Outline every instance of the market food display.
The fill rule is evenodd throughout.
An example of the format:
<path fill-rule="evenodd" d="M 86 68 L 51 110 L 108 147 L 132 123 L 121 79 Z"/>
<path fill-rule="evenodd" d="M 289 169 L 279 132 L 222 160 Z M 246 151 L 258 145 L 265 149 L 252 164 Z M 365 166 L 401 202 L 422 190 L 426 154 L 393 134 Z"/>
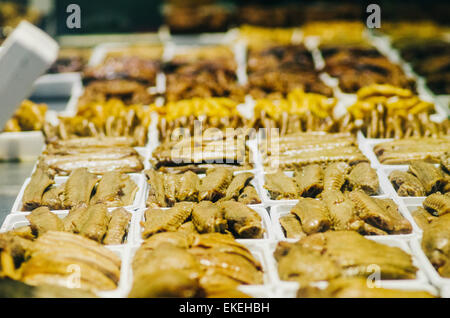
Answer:
<path fill-rule="evenodd" d="M 321 4 L 259 5 L 251 3 L 228 6 L 208 0 L 198 2 L 174 0 L 161 8 L 166 24 L 155 34 L 121 38 L 117 43 L 104 41 L 94 48 L 80 49 L 67 45 L 42 82 L 79 76 L 66 109 L 60 112 L 26 100 L 4 127 L 5 137 L 19 138 L 24 131 L 42 132 L 46 142 L 0 231 L 0 295 L 25 294 L 34 297 L 131 297 L 232 298 L 265 297 L 335 298 L 342 297 L 412 297 L 423 298 L 444 296 L 450 274 L 450 121 L 441 94 L 448 94 L 448 28 L 430 23 L 384 23 L 380 30 L 370 30 L 360 21 L 361 9 L 353 4 Z M 80 283 L 72 287 L 69 265 L 81 269 Z"/>

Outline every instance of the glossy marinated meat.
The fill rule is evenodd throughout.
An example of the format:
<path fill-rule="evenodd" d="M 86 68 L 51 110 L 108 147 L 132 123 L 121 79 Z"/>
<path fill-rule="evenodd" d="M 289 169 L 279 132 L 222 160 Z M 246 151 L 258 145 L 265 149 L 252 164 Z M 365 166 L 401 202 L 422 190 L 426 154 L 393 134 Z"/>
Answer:
<path fill-rule="evenodd" d="M 65 184 L 64 193 L 64 206 L 69 209 L 81 203 L 85 203 L 88 204 L 90 200 L 92 192 L 98 180 L 96 176 L 88 172 L 87 168 L 80 168 L 73 171 L 70 175 L 68 179 Z"/>
<path fill-rule="evenodd" d="M 448 271 L 450 260 L 450 214 L 445 214 L 434 220 L 428 225 L 424 227 L 424 230 L 422 240 L 422 247 L 427 257 L 440 274 L 441 276 L 450 277 L 450 272 Z"/>
<path fill-rule="evenodd" d="M 416 177 L 409 173 L 401 171 L 395 170 L 389 176 L 389 178 L 395 189 L 396 189 L 399 196 L 425 196 L 425 190 L 421 182 Z"/>
<path fill-rule="evenodd" d="M 260 204 L 261 200 L 256 190 L 252 185 L 249 185 L 244 188 L 242 192 L 239 196 L 238 198 L 238 202 L 239 202 L 246 205 Z"/>
<path fill-rule="evenodd" d="M 323 191 L 323 178 L 324 173 L 320 165 L 313 164 L 315 165 L 308 165 L 298 170 L 294 170 L 294 179 L 298 187 L 299 195 L 303 197 L 314 197 Z"/>
<path fill-rule="evenodd" d="M 279 221 L 282 228 L 284 232 L 286 238 L 291 239 L 300 239 L 306 236 L 302 228 L 302 226 L 300 222 L 295 215 L 291 214 L 290 214 L 280 217 Z"/>
<path fill-rule="evenodd" d="M 81 230 L 83 226 L 89 217 L 89 214 L 87 213 L 88 207 L 85 203 L 75 206 L 70 210 L 68 214 L 63 220 L 64 227 L 64 231 L 69 232 L 75 233 L 79 233 Z"/>
<path fill-rule="evenodd" d="M 291 211 L 300 221 L 304 232 L 309 235 L 314 233 L 326 231 L 331 228 L 331 222 L 329 218 L 328 210 L 325 204 L 321 201 L 315 199 L 309 198 L 300 198 L 298 203 L 295 205 Z"/>
<path fill-rule="evenodd" d="M 166 210 L 151 208 L 145 211 L 145 220 L 142 225 L 144 228 L 142 235 L 144 239 L 149 237 L 154 234 L 159 232 L 172 231 L 176 231 L 191 215 L 192 210 L 194 207 L 194 203 L 177 203 L 172 209 Z"/>
<path fill-rule="evenodd" d="M 350 168 L 348 164 L 344 162 L 337 162 L 331 164 L 327 166 L 324 172 L 324 191 L 331 190 L 335 190 L 340 191 L 344 185 L 346 179 L 346 175 Z"/>
<path fill-rule="evenodd" d="M 391 234 L 404 234 L 411 233 L 412 229 L 411 225 L 399 212 L 396 204 L 391 199 L 380 199 L 372 198 L 362 191 L 358 190 L 359 191 L 353 191 L 349 193 L 349 198 L 353 203 L 358 216 L 360 218 L 367 223 Z"/>
<path fill-rule="evenodd" d="M 30 224 L 33 233 L 37 236 L 41 235 L 48 231 L 64 231 L 64 226 L 63 221 L 55 214 L 51 212 L 47 207 L 41 207 L 34 210 L 28 215 L 26 217 Z"/>
<path fill-rule="evenodd" d="M 450 152 L 441 156 L 440 161 L 441 161 L 440 163 L 442 168 L 445 172 L 450 174 Z"/>
<path fill-rule="evenodd" d="M 201 181 L 199 188 L 199 200 L 202 201 L 202 200 L 215 201 L 225 196 L 228 187 L 232 181 L 233 175 L 230 170 L 221 168 L 213 169 L 207 171 L 206 175 Z"/>
<path fill-rule="evenodd" d="M 111 212 L 111 216 L 106 235 L 103 241 L 103 244 L 108 245 L 118 245 L 122 244 L 127 233 L 131 219 L 131 213 L 122 208 L 118 208 Z"/>
<path fill-rule="evenodd" d="M 428 292 L 419 290 L 409 290 L 385 288 L 377 287 L 379 288 L 371 288 L 367 283 L 367 279 L 361 278 L 338 278 L 330 281 L 326 289 L 321 289 L 314 287 L 308 286 L 300 288 L 297 293 L 297 298 L 434 298 L 434 296 Z"/>
<path fill-rule="evenodd" d="M 116 207 L 132 205 L 134 200 L 135 195 L 138 189 L 136 185 L 129 175 L 120 173 L 121 172 L 112 171 L 104 174 L 97 186 L 95 194 L 91 200 L 91 204 L 103 203 L 109 207 Z"/>
<path fill-rule="evenodd" d="M 147 181 L 149 188 L 149 194 L 147 200 L 147 206 L 151 206 L 154 205 L 162 207 L 166 207 L 165 193 L 164 184 L 164 176 L 154 170 L 146 170 L 145 173 L 147 177 Z"/>
<path fill-rule="evenodd" d="M 40 206 L 43 194 L 48 187 L 54 184 L 54 176 L 50 173 L 48 168 L 44 165 L 38 165 L 32 176 L 30 181 L 24 191 L 22 199 L 23 209 L 27 211 L 30 211 Z"/>
<path fill-rule="evenodd" d="M 198 195 L 198 190 L 201 182 L 199 177 L 195 173 L 191 171 L 187 171 L 187 172 L 181 175 L 178 181 L 179 185 L 178 185 L 176 198 L 178 202 L 187 201 L 197 201 Z"/>
<path fill-rule="evenodd" d="M 442 215 L 450 213 L 450 196 L 441 194 L 442 193 L 433 193 L 425 199 L 423 203 L 423 207 L 432 214 L 436 216 L 442 216 Z"/>
<path fill-rule="evenodd" d="M 226 201 L 220 203 L 220 208 L 223 209 L 224 216 L 228 223 L 228 227 L 233 233 L 236 237 L 241 238 L 262 238 L 264 231 L 262 227 L 262 221 L 261 217 L 257 212 L 250 208 L 238 202 L 232 201 Z"/>
<path fill-rule="evenodd" d="M 192 211 L 192 221 L 197 231 L 200 233 L 225 232 L 227 228 L 227 221 L 224 217 L 224 211 L 220 207 L 220 206 L 209 201 L 202 201 L 196 205 Z"/>
<path fill-rule="evenodd" d="M 420 228 L 423 229 L 429 224 L 439 218 L 436 216 L 434 216 L 428 212 L 428 211 L 421 207 L 418 208 L 418 209 L 411 213 L 415 221 Z"/>
<path fill-rule="evenodd" d="M 295 184 L 293 179 L 285 175 L 281 170 L 277 172 L 272 174 L 265 174 L 265 183 L 264 187 L 268 190 L 270 195 L 273 200 L 290 199 L 295 199 L 299 197 L 299 192 L 296 184 Z"/>
<path fill-rule="evenodd" d="M 88 216 L 85 222 L 82 226 L 79 233 L 83 236 L 95 241 L 101 243 L 107 231 L 110 219 L 106 205 L 102 204 L 96 204 L 88 207 L 86 212 L 85 212 Z"/>
<path fill-rule="evenodd" d="M 245 172 L 246 173 L 241 173 L 235 176 L 228 187 L 225 195 L 224 200 L 228 200 L 237 199 L 240 193 L 249 183 L 254 177 L 253 173 L 249 173 Z"/>
<path fill-rule="evenodd" d="M 328 214 L 331 221 L 333 230 L 337 230 L 337 231 L 350 229 L 352 223 L 356 218 L 355 211 L 352 202 L 347 198 L 346 198 L 342 192 L 335 190 L 327 190 L 322 193 L 322 198 L 324 203 L 328 210 Z"/>
<path fill-rule="evenodd" d="M 378 194 L 379 190 L 379 185 L 378 176 L 375 169 L 372 168 L 369 163 L 359 163 L 353 168 L 347 178 L 350 186 L 352 190 L 356 190 L 360 189 L 370 195 L 374 195 Z"/>
<path fill-rule="evenodd" d="M 410 172 L 417 177 L 423 186 L 425 190 L 426 194 L 430 194 L 439 191 L 444 183 L 444 177 L 440 170 L 432 164 L 419 161 L 410 163 L 409 172 Z"/>
<path fill-rule="evenodd" d="M 47 207 L 51 210 L 62 210 L 65 208 L 64 203 L 64 196 L 65 184 L 61 184 L 63 185 L 55 186 L 51 187 L 51 188 L 44 192 L 43 197 L 42 195 L 41 205 Z"/>

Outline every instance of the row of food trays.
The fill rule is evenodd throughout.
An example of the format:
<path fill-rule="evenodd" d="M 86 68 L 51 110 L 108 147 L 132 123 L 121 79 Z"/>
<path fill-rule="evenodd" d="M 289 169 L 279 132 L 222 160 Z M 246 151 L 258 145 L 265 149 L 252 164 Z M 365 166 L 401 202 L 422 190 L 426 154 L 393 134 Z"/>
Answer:
<path fill-rule="evenodd" d="M 162 90 L 143 90 L 142 85 L 156 85 L 158 74 L 155 70 L 154 49 L 130 48 L 120 49 L 83 73 L 86 83 L 73 116 L 60 116 L 55 123 L 44 121 L 41 126 L 46 142 L 30 178 L 26 180 L 10 214 L 1 229 L 0 240 L 1 259 L 0 276 L 12 279 L 4 284 L 30 289 L 31 295 L 129 297 L 346 297 L 416 297 L 447 296 L 450 258 L 448 242 L 449 220 L 449 160 L 450 144 L 448 119 L 437 116 L 434 104 L 421 98 L 402 71 L 372 48 L 330 50 L 334 70 L 342 85 L 331 87 L 322 82 L 316 68 L 318 58 L 315 49 L 292 45 L 276 45 L 253 57 L 256 61 L 247 77 L 253 75 L 265 95 L 242 105 L 231 93 L 238 84 L 234 59 L 226 47 L 197 48 L 172 59 L 165 83 L 167 103 L 150 103 Z M 344 61 L 369 49 L 375 60 L 367 62 L 386 66 L 396 83 L 362 85 L 366 81 L 381 80 L 375 76 L 358 77 Z M 356 92 L 344 116 L 339 116 L 340 97 L 332 93 L 349 88 Z M 293 79 L 307 79 L 303 89 L 272 85 Z M 379 274 L 382 288 L 369 288 L 365 283 L 374 270 Z M 264 30 L 262 37 L 273 36 L 274 42 L 283 41 L 285 32 Z M 205 88 L 223 93 L 206 97 Z M 73 273 L 79 270 L 80 276 L 74 281 Z"/>

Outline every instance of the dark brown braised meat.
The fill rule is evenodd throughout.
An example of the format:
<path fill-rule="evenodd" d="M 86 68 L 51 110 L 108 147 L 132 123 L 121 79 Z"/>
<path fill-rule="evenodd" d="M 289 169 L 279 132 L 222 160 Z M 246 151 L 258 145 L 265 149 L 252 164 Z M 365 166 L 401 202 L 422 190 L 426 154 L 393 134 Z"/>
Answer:
<path fill-rule="evenodd" d="M 412 279 L 416 277 L 417 268 L 413 264 L 412 257 L 401 249 L 382 244 L 365 238 L 356 232 L 348 231 L 331 232 L 319 233 L 306 237 L 295 243 L 280 242 L 274 254 L 278 264 L 278 272 L 282 280 L 296 281 L 304 284 L 320 281 L 328 281 L 340 277 L 366 277 L 373 273 L 369 269 L 370 264 L 377 264 L 380 270 L 381 279 Z"/>
<path fill-rule="evenodd" d="M 420 161 L 416 161 L 411 163 L 408 171 L 415 175 L 420 181 L 424 187 L 426 194 L 430 194 L 440 190 L 445 181 L 444 182 L 444 177 L 440 169 L 436 167 L 432 164 Z"/>
<path fill-rule="evenodd" d="M 324 70 L 333 77 L 339 78 L 339 85 L 342 90 L 347 93 L 353 93 L 357 91 L 362 87 L 374 84 L 389 84 L 400 87 L 415 90 L 415 84 L 413 80 L 408 78 L 403 72 L 400 66 L 394 64 L 385 57 L 380 54 L 376 49 L 363 47 L 352 47 L 348 48 L 344 47 L 322 47 L 321 50 L 324 57 L 326 66 Z"/>

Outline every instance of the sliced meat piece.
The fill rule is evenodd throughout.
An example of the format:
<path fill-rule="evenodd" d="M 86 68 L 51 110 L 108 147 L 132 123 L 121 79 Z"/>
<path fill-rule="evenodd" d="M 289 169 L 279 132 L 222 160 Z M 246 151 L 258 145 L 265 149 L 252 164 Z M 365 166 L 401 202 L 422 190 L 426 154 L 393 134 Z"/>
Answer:
<path fill-rule="evenodd" d="M 401 215 L 396 204 L 392 200 L 388 199 L 387 200 L 373 198 L 360 190 L 349 192 L 349 198 L 353 203 L 359 217 L 366 222 L 378 228 L 391 234 L 406 234 L 412 232 L 411 224 Z"/>
<path fill-rule="evenodd" d="M 450 213 L 450 196 L 444 195 L 440 193 L 434 193 L 429 196 L 424 200 L 423 205 L 424 208 L 431 213 L 436 216 L 441 216 L 445 214 Z"/>
<path fill-rule="evenodd" d="M 130 176 L 116 171 L 108 172 L 109 173 L 104 174 L 102 178 L 98 184 L 95 194 L 91 200 L 91 204 L 97 204 L 102 203 L 109 207 L 117 207 L 124 206 L 124 204 L 129 203 L 130 199 L 134 197 L 137 190 L 136 184 L 132 181 Z M 123 200 L 128 201 L 128 202 L 121 201 Z"/>
<path fill-rule="evenodd" d="M 103 241 L 103 244 L 108 245 L 121 245 L 127 233 L 130 221 L 131 221 L 131 213 L 126 210 L 122 208 L 118 208 L 111 212 L 111 217 L 106 235 Z"/>
<path fill-rule="evenodd" d="M 233 177 L 233 174 L 231 170 L 224 168 L 217 168 L 208 170 L 205 177 L 201 181 L 199 189 L 199 201 L 207 200 L 213 202 L 225 196 L 227 189 L 231 182 Z"/>
<path fill-rule="evenodd" d="M 227 201 L 230 200 L 236 200 L 238 197 L 240 193 L 249 183 L 254 177 L 255 176 L 251 173 L 245 172 L 246 173 L 241 173 L 235 176 L 231 182 L 227 189 L 226 194 L 223 200 Z"/>
<path fill-rule="evenodd" d="M 87 204 L 83 203 L 73 207 L 69 212 L 67 216 L 63 219 L 64 229 L 65 232 L 79 233 L 81 230 L 83 226 L 89 217 L 89 213 L 87 213 L 87 208 L 88 208 Z"/>
<path fill-rule="evenodd" d="M 375 169 L 372 168 L 369 163 L 364 163 L 364 162 L 356 165 L 352 170 L 348 176 L 348 181 L 350 186 L 352 190 L 356 190 L 360 189 L 370 195 L 374 195 L 378 194 L 379 190 L 379 183 L 378 176 Z"/>
<path fill-rule="evenodd" d="M 434 193 L 440 190 L 442 185 L 445 183 L 444 177 L 439 168 L 436 167 L 432 164 L 425 162 L 421 161 L 417 161 L 410 164 L 409 171 L 419 179 L 425 190 L 426 194 Z"/>
<path fill-rule="evenodd" d="M 396 189 L 399 196 L 425 196 L 425 190 L 421 182 L 413 175 L 407 172 L 395 170 L 390 174 L 389 178 L 395 189 Z"/>
<path fill-rule="evenodd" d="M 418 209 L 411 213 L 415 221 L 421 229 L 423 229 L 429 224 L 438 218 L 439 217 L 434 216 L 428 212 L 428 211 L 421 207 L 418 208 Z"/>
<path fill-rule="evenodd" d="M 315 233 L 329 230 L 331 226 L 331 222 L 329 218 L 328 211 L 326 205 L 321 201 L 315 199 L 309 198 L 300 198 L 298 203 L 295 205 L 291 211 L 300 221 L 304 232 L 309 235 Z"/>
<path fill-rule="evenodd" d="M 27 211 L 30 211 L 40 206 L 42 202 L 42 197 L 46 189 L 50 186 L 54 184 L 54 175 L 50 174 L 48 168 L 44 165 L 38 165 L 32 176 L 30 181 L 24 191 L 22 199 L 23 209 Z"/>
<path fill-rule="evenodd" d="M 227 220 L 224 219 L 224 214 L 222 210 L 218 205 L 213 203 L 209 201 L 202 201 L 193 208 L 192 213 L 192 221 L 196 228 L 199 233 L 225 232 L 227 228 Z"/>
<path fill-rule="evenodd" d="M 289 214 L 288 215 L 280 217 L 279 221 L 285 234 L 286 238 L 291 239 L 300 239 L 306 236 L 302 228 L 302 226 L 300 222 L 295 215 Z"/>
<path fill-rule="evenodd" d="M 321 193 L 322 199 L 326 206 L 328 210 L 329 216 L 334 230 L 348 230 L 352 222 L 356 217 L 352 202 L 347 198 L 346 198 L 342 192 L 335 190 L 327 190 Z"/>
<path fill-rule="evenodd" d="M 62 220 L 55 214 L 50 211 L 47 207 L 41 207 L 34 210 L 28 215 L 26 217 L 30 224 L 33 233 L 37 236 L 41 235 L 48 231 L 64 231 L 64 226 Z"/>
<path fill-rule="evenodd" d="M 281 170 L 277 172 L 272 174 L 265 174 L 265 183 L 264 188 L 266 188 L 269 192 L 271 199 L 275 200 L 290 199 L 295 199 L 299 197 L 299 191 L 293 179 L 285 175 Z"/>
<path fill-rule="evenodd" d="M 61 185 L 53 187 L 52 187 L 43 193 L 41 204 L 42 202 L 42 206 L 46 206 L 47 207 L 51 210 L 60 210 L 64 209 L 64 204 L 63 206 L 64 198 L 64 192 L 65 184 L 61 184 Z"/>
<path fill-rule="evenodd" d="M 152 208 L 145 210 L 145 220 L 142 225 L 144 229 L 143 230 L 142 237 L 145 239 L 156 233 L 168 231 L 176 231 L 191 215 L 192 210 L 196 204 L 188 202 L 183 202 L 181 203 L 177 203 L 172 209 L 166 210 Z"/>
<path fill-rule="evenodd" d="M 261 200 L 256 190 L 252 185 L 247 185 L 244 189 L 238 198 L 238 202 L 239 202 L 246 205 L 260 204 Z"/>
<path fill-rule="evenodd" d="M 89 203 L 93 190 L 99 179 L 94 175 L 88 172 L 87 168 L 80 168 L 73 171 L 70 175 L 65 185 L 64 196 L 64 204 L 65 208 L 69 209 L 78 204 L 83 203 Z"/>
<path fill-rule="evenodd" d="M 180 180 L 181 176 L 176 174 L 165 174 L 164 176 L 163 174 L 164 182 L 164 188 L 165 198 L 167 205 L 168 206 L 172 207 L 177 201 L 177 191 L 180 185 Z"/>
<path fill-rule="evenodd" d="M 345 183 L 347 174 L 350 168 L 346 162 L 335 162 L 327 166 L 324 172 L 324 190 L 336 190 L 340 191 Z"/>
<path fill-rule="evenodd" d="M 150 170 L 146 170 L 145 173 L 147 177 L 148 181 L 149 189 L 149 193 L 147 201 L 147 206 L 155 205 L 161 207 L 166 207 L 165 193 L 164 186 L 164 176 L 152 169 Z"/>
<path fill-rule="evenodd" d="M 196 202 L 198 198 L 198 194 L 200 183 L 200 179 L 197 174 L 191 171 L 188 171 L 181 175 L 179 181 L 179 185 L 176 192 L 176 198 L 178 202 L 187 201 L 191 201 Z"/>
<path fill-rule="evenodd" d="M 260 238 L 263 236 L 264 230 L 262 227 L 262 221 L 261 217 L 257 212 L 243 204 L 238 202 L 232 201 L 227 201 L 219 203 L 224 212 L 224 216 L 228 223 L 228 228 L 234 233 L 237 238 Z"/>
<path fill-rule="evenodd" d="M 101 243 L 107 231 L 108 225 L 110 220 L 109 218 L 108 211 L 106 205 L 102 204 L 96 204 L 88 207 L 87 211 L 88 217 L 86 221 L 81 228 L 80 233 L 83 236 L 98 242 Z"/>
<path fill-rule="evenodd" d="M 303 197 L 315 197 L 322 192 L 323 188 L 323 179 L 324 175 L 323 170 L 320 165 L 314 164 L 305 166 L 299 170 L 298 169 L 294 171 L 294 178 L 299 190 L 299 195 Z"/>

